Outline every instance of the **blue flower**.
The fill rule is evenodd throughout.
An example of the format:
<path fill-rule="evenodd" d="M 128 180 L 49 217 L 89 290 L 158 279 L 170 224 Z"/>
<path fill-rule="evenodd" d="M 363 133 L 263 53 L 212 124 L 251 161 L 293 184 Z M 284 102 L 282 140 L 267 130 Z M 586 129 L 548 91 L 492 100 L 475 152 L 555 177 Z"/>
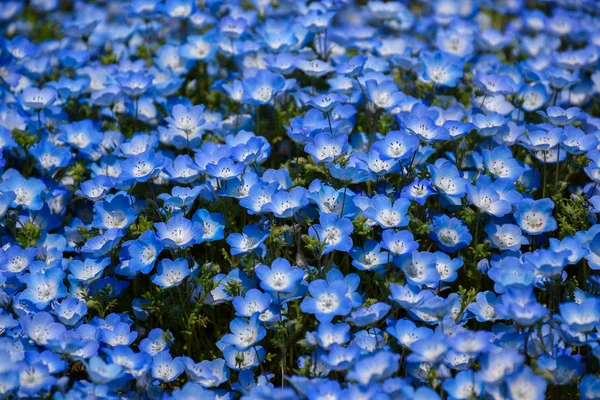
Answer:
<path fill-rule="evenodd" d="M 153 356 L 169 348 L 173 340 L 172 334 L 163 332 L 161 328 L 155 328 L 150 331 L 147 337 L 140 341 L 139 345 L 139 349 L 143 352 Z"/>
<path fill-rule="evenodd" d="M 6 178 L 0 185 L 0 190 L 4 192 L 13 192 L 15 197 L 10 206 L 14 208 L 20 206 L 24 208 L 35 211 L 42 209 L 44 202 L 41 195 L 46 188 L 46 185 L 41 180 L 34 178 L 26 179 L 19 174 L 15 174 Z"/>
<path fill-rule="evenodd" d="M 467 228 L 459 218 L 451 218 L 444 214 L 441 215 L 433 217 L 429 235 L 438 245 L 443 250 L 449 252 L 454 252 L 463 249 L 471 243 L 472 237 Z"/>
<path fill-rule="evenodd" d="M 151 279 L 153 283 L 163 288 L 168 288 L 179 285 L 190 273 L 190 271 L 187 260 L 182 258 L 179 258 L 175 260 L 164 259 L 159 262 L 157 272 Z"/>
<path fill-rule="evenodd" d="M 531 235 L 537 235 L 555 230 L 557 226 L 557 222 L 552 216 L 552 211 L 554 208 L 554 203 L 548 198 L 538 200 L 524 199 L 516 205 L 516 210 L 514 214 L 514 218 L 522 230 Z"/>
<path fill-rule="evenodd" d="M 372 240 L 367 240 L 365 243 L 364 248 L 354 247 L 349 251 L 350 256 L 353 258 L 352 265 L 360 270 L 377 271 L 382 269 L 385 264 L 391 261 L 389 253 L 382 251 L 379 242 Z"/>
<path fill-rule="evenodd" d="M 185 248 L 197 244 L 202 243 L 204 234 L 203 224 L 190 220 L 180 215 L 174 215 L 166 223 L 162 222 L 156 223 L 154 226 L 156 230 L 158 238 L 162 241 L 167 248 Z"/>
<path fill-rule="evenodd" d="M 143 233 L 135 240 L 126 241 L 123 245 L 122 243 L 120 257 L 124 267 L 127 271 L 135 273 L 135 272 L 140 271 L 145 274 L 148 274 L 153 268 L 158 256 L 162 251 L 164 247 L 163 244 L 152 230 L 150 230 Z"/>
<path fill-rule="evenodd" d="M 305 188 L 297 186 L 293 188 L 288 192 L 284 190 L 277 192 L 271 196 L 271 201 L 263 206 L 262 211 L 271 212 L 278 218 L 290 218 L 294 216 L 297 211 L 308 204 L 307 191 Z"/>
<path fill-rule="evenodd" d="M 410 163 L 410 159 L 419 146 L 419 139 L 416 135 L 411 135 L 403 131 L 389 131 L 383 139 L 374 143 L 372 148 L 376 150 L 382 158 L 398 160 L 400 162 L 406 167 L 408 167 Z"/>
<path fill-rule="evenodd" d="M 154 81 L 154 76 L 138 72 L 129 72 L 121 76 L 117 76 L 115 79 L 118 84 L 120 88 L 126 95 L 131 97 L 138 98 L 148 90 L 152 85 L 153 79 Z"/>
<path fill-rule="evenodd" d="M 155 355 L 152 360 L 151 374 L 154 379 L 157 379 L 163 382 L 171 382 L 178 378 L 184 371 L 184 365 L 182 361 L 179 357 L 174 358 L 170 355 L 168 350 L 165 350 Z"/>
<path fill-rule="evenodd" d="M 488 235 L 494 248 L 498 248 L 502 251 L 519 251 L 522 245 L 528 244 L 527 238 L 522 235 L 522 231 L 517 225 L 509 224 L 498 225 L 494 224 L 490 224 L 485 226 L 484 230 Z"/>
<path fill-rule="evenodd" d="M 402 227 L 408 225 L 410 217 L 406 214 L 411 203 L 407 200 L 402 198 L 398 199 L 392 204 L 392 202 L 386 195 L 377 195 L 371 199 L 369 207 L 363 211 L 364 215 L 368 218 L 379 224 L 383 229 Z"/>
<path fill-rule="evenodd" d="M 144 182 L 158 175 L 168 164 L 168 159 L 163 156 L 162 155 L 151 150 L 148 150 L 127 159 L 121 163 L 121 172 L 118 179 L 122 182 L 133 181 L 140 182 Z"/>
<path fill-rule="evenodd" d="M 29 87 L 24 90 L 21 95 L 20 99 L 23 105 L 37 111 L 41 110 L 53 104 L 57 100 L 58 96 L 57 92 L 52 88 L 48 87 L 40 89 L 33 87 Z"/>
<path fill-rule="evenodd" d="M 285 85 L 285 78 L 278 74 L 273 73 L 267 70 L 259 70 L 254 77 L 245 79 L 242 82 L 244 93 L 244 100 L 253 105 L 262 105 L 270 103 L 277 93 L 283 89 Z"/>
<path fill-rule="evenodd" d="M 422 66 L 419 71 L 419 77 L 426 82 L 431 82 L 435 85 L 453 87 L 457 85 L 458 81 L 463 75 L 463 63 L 457 58 L 453 56 L 439 52 L 429 53 L 425 52 L 420 55 Z"/>
<path fill-rule="evenodd" d="M 261 280 L 260 285 L 262 289 L 269 292 L 284 293 L 289 293 L 294 291 L 303 278 L 304 274 L 303 270 L 297 267 L 292 267 L 288 261 L 282 258 L 274 260 L 270 268 L 264 264 L 258 265 L 255 269 L 255 274 Z"/>
<path fill-rule="evenodd" d="M 129 196 L 121 192 L 102 201 L 99 201 L 94 204 L 94 219 L 92 222 L 92 227 L 103 229 L 118 228 L 124 229 L 131 225 L 137 218 L 137 212 L 133 209 Z"/>
<path fill-rule="evenodd" d="M 271 295 L 264 293 L 257 289 L 251 289 L 246 292 L 244 296 L 237 296 L 233 299 L 232 303 L 236 311 L 236 315 L 242 317 L 250 317 L 256 313 L 262 314 L 268 309 L 272 301 Z"/>
<path fill-rule="evenodd" d="M 337 214 L 324 213 L 319 217 L 320 224 L 315 224 L 310 227 L 308 231 L 309 235 L 317 239 L 321 244 L 321 253 L 324 255 L 336 250 L 345 252 L 350 250 L 352 247 L 352 240 L 350 236 L 354 228 L 352 222 L 347 218 L 340 218 Z"/>
<path fill-rule="evenodd" d="M 53 267 L 44 271 L 28 274 L 23 277 L 23 281 L 26 285 L 26 289 L 22 292 L 21 299 L 31 301 L 40 311 L 47 307 L 49 303 L 65 296 L 67 289 L 63 282 L 65 275 L 61 268 Z"/>
<path fill-rule="evenodd" d="M 344 316 L 348 314 L 352 308 L 352 304 L 350 299 L 346 297 L 348 286 L 344 281 L 337 281 L 329 283 L 321 278 L 310 283 L 308 290 L 311 296 L 303 299 L 300 306 L 301 310 L 306 313 L 314 314 L 317 319 L 322 322 L 330 322 L 336 316 Z"/>
<path fill-rule="evenodd" d="M 367 385 L 375 382 L 382 381 L 391 376 L 399 369 L 400 355 L 387 351 L 377 351 L 361 359 L 355 363 L 348 374 L 347 379 L 353 380 L 363 385 Z"/>
<path fill-rule="evenodd" d="M 471 185 L 467 185 L 466 188 L 470 202 L 478 208 L 480 212 L 492 215 L 496 217 L 502 217 L 511 212 L 511 204 L 507 201 L 501 198 L 497 191 L 495 189 L 490 177 L 486 175 L 482 175 L 477 180 L 475 186 Z"/>
<path fill-rule="evenodd" d="M 385 317 L 392 307 L 385 303 L 379 302 L 367 307 L 362 307 L 355 311 L 353 311 L 347 321 L 353 323 L 354 326 L 361 327 L 371 325 Z"/>
<path fill-rule="evenodd" d="M 242 351 L 254 346 L 266 336 L 266 329 L 260 325 L 259 314 L 253 314 L 248 322 L 242 318 L 236 318 L 231 321 L 230 326 L 231 333 L 224 335 L 221 341 L 226 344 L 234 346 L 238 351 Z"/>
<path fill-rule="evenodd" d="M 245 254 L 257 250 L 260 252 L 264 252 L 265 248 L 263 243 L 269 235 L 269 231 L 263 231 L 257 223 L 252 225 L 247 225 L 243 228 L 242 233 L 233 233 L 228 236 L 226 240 L 231 247 L 230 253 L 233 255 Z"/>
<path fill-rule="evenodd" d="M 313 139 L 313 143 L 310 143 L 305 146 L 304 151 L 312 156 L 315 162 L 332 162 L 346 152 L 348 145 L 348 140 L 345 134 L 335 136 L 328 133 L 318 133 Z"/>

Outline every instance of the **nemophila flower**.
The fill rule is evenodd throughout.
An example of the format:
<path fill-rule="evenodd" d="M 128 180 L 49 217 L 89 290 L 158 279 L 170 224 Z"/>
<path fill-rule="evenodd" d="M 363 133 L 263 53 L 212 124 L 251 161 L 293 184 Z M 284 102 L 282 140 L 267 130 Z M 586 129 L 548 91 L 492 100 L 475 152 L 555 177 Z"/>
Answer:
<path fill-rule="evenodd" d="M 158 256 L 162 251 L 164 247 L 161 241 L 152 230 L 150 230 L 143 233 L 135 240 L 128 241 L 122 244 L 120 255 L 125 270 L 133 272 L 140 271 L 145 274 L 149 273 L 152 269 Z"/>
<path fill-rule="evenodd" d="M 37 249 L 33 248 L 22 248 L 18 245 L 14 245 L 1 252 L 0 259 L 0 270 L 5 273 L 13 273 L 17 274 L 25 270 L 35 259 L 38 253 Z"/>
<path fill-rule="evenodd" d="M 322 213 L 330 213 L 350 217 L 356 213 L 357 209 L 353 202 L 354 194 L 352 191 L 346 188 L 337 190 L 332 187 L 323 185 L 319 180 L 314 180 L 309 187 L 309 199 L 316 203 Z M 314 186 L 318 187 L 318 191 L 313 191 Z"/>
<path fill-rule="evenodd" d="M 85 151 L 96 145 L 100 144 L 102 141 L 102 133 L 98 131 L 91 120 L 90 119 L 63 125 L 60 128 L 61 134 L 59 137 L 75 148 L 81 151 Z"/>
<path fill-rule="evenodd" d="M 259 70 L 254 77 L 244 79 L 242 83 L 244 91 L 244 100 L 254 105 L 262 105 L 270 103 L 277 93 L 283 89 L 285 85 L 285 78 L 282 76 L 266 70 Z"/>
<path fill-rule="evenodd" d="M 73 260 L 69 263 L 68 267 L 70 274 L 68 277 L 69 281 L 85 283 L 89 283 L 101 277 L 106 267 L 110 264 L 110 258 L 98 259 L 87 257 L 83 261 L 77 260 Z"/>
<path fill-rule="evenodd" d="M 511 150 L 508 147 L 500 146 L 495 148 L 492 150 L 484 149 L 482 152 L 483 163 L 487 171 L 489 171 L 495 178 L 507 178 L 513 181 L 519 178 L 524 172 L 524 168 L 519 164 L 517 160 L 513 158 Z"/>
<path fill-rule="evenodd" d="M 336 70 L 331 65 L 324 61 L 319 59 L 315 59 L 309 60 L 302 58 L 298 58 L 295 62 L 296 68 L 300 70 L 309 76 L 314 77 L 320 77 L 325 75 Z"/>
<path fill-rule="evenodd" d="M 480 210 L 478 211 L 497 217 L 501 217 L 511 212 L 511 204 L 507 201 L 502 199 L 498 193 L 494 188 L 490 177 L 486 175 L 482 175 L 477 180 L 475 185 L 467 185 L 466 188 L 469 200 L 474 205 Z"/>
<path fill-rule="evenodd" d="M 17 173 L 9 176 L 5 173 L 4 179 L 0 185 L 0 190 L 4 192 L 13 192 L 15 197 L 11 204 L 11 207 L 15 208 L 20 206 L 27 210 L 37 211 L 43 208 L 44 202 L 42 198 L 42 192 L 46 189 L 46 185 L 39 179 L 33 178 L 26 179 Z"/>
<path fill-rule="evenodd" d="M 264 206 L 270 203 L 273 195 L 279 191 L 277 182 L 266 185 L 258 182 L 250 188 L 247 195 L 240 199 L 240 206 L 244 207 L 250 215 L 258 214 L 262 212 Z"/>
<path fill-rule="evenodd" d="M 138 333 L 134 331 L 132 333 L 129 324 L 124 322 L 120 322 L 110 329 L 101 329 L 101 341 L 105 343 L 110 347 L 121 346 L 128 346 L 132 344 L 137 337 Z"/>
<path fill-rule="evenodd" d="M 243 228 L 242 233 L 233 233 L 228 236 L 226 240 L 231 247 L 230 253 L 233 255 L 245 254 L 257 250 L 261 252 L 265 251 L 264 242 L 270 233 L 268 230 L 262 230 L 258 224 L 254 224 L 252 225 L 247 225 Z"/>
<path fill-rule="evenodd" d="M 373 383 L 383 380 L 393 375 L 399 368 L 400 355 L 387 351 L 382 350 L 361 359 L 355 363 L 348 374 L 348 379 L 354 380 L 363 385 L 367 385 Z"/>
<path fill-rule="evenodd" d="M 80 188 L 75 193 L 75 194 L 86 198 L 91 201 L 95 201 L 103 199 L 108 193 L 114 184 L 114 180 L 107 176 L 101 175 L 92 179 L 84 181 L 80 184 Z"/>
<path fill-rule="evenodd" d="M 549 249 L 538 249 L 533 252 L 523 255 L 523 261 L 534 266 L 536 270 L 541 276 L 553 279 L 560 279 L 564 268 L 570 263 L 568 258 L 571 253 L 567 250 L 557 252 Z"/>
<path fill-rule="evenodd" d="M 352 247 L 352 240 L 350 235 L 354 229 L 352 222 L 347 218 L 340 218 L 337 214 L 322 213 L 319 220 L 320 224 L 314 224 L 309 228 L 308 233 L 311 237 L 316 238 L 322 247 L 321 251 L 323 255 L 330 253 L 335 250 L 340 251 L 349 251 Z"/>
<path fill-rule="evenodd" d="M 513 397 L 526 397 L 530 399 L 541 400 L 545 398 L 546 388 L 548 384 L 545 378 L 534 373 L 527 367 L 523 367 L 520 371 L 507 377 L 506 382 L 508 393 Z"/>
<path fill-rule="evenodd" d="M 394 231 L 390 229 L 383 230 L 381 243 L 383 249 L 387 250 L 395 256 L 401 256 L 411 254 L 414 250 L 418 249 L 419 245 L 415 240 L 411 232 L 407 230 L 394 232 Z"/>
<path fill-rule="evenodd" d="M 352 323 L 355 326 L 362 327 L 370 325 L 384 318 L 386 314 L 391 310 L 391 306 L 385 303 L 379 302 L 367 307 L 362 307 L 355 311 L 351 312 L 351 316 L 347 318 L 347 321 Z"/>
<path fill-rule="evenodd" d="M 542 115 L 549 121 L 555 125 L 559 126 L 563 126 L 571 123 L 575 121 L 579 118 L 581 113 L 581 109 L 576 107 L 572 107 L 565 109 L 555 106 L 550 106 L 544 111 L 538 111 L 538 114 Z"/>
<path fill-rule="evenodd" d="M 346 344 L 350 341 L 350 326 L 345 323 L 341 323 L 319 322 L 316 332 L 307 332 L 306 337 L 307 344 L 314 346 L 318 346 L 324 350 L 328 350 L 335 345 L 340 346 Z"/>
<path fill-rule="evenodd" d="M 154 379 L 157 379 L 163 382 L 172 382 L 184 372 L 184 365 L 180 357 L 172 358 L 167 349 L 155 355 L 152 360 L 151 374 Z"/>
<path fill-rule="evenodd" d="M 254 347 L 239 352 L 234 346 L 228 346 L 223 349 L 223 356 L 229 368 L 237 371 L 241 371 L 257 367 L 264 359 L 266 355 L 265 350 L 262 346 L 252 346 Z"/>
<path fill-rule="evenodd" d="M 346 152 L 348 145 L 348 137 L 344 134 L 335 136 L 328 133 L 319 133 L 313 138 L 313 142 L 306 145 L 304 151 L 312 156 L 313 160 L 317 162 L 331 162 Z"/>
<path fill-rule="evenodd" d="M 271 304 L 272 300 L 271 296 L 267 293 L 263 293 L 257 289 L 250 289 L 242 296 L 237 296 L 233 299 L 232 303 L 236 311 L 236 315 L 242 317 L 250 317 L 256 313 L 262 314 L 268 309 Z"/>
<path fill-rule="evenodd" d="M 392 81 L 378 82 L 374 80 L 367 80 L 365 86 L 367 98 L 377 107 L 385 109 L 390 109 L 395 106 L 404 94 L 398 90 L 397 85 Z"/>
<path fill-rule="evenodd" d="M 242 18 L 235 18 L 228 16 L 222 18 L 219 22 L 219 29 L 221 33 L 233 41 L 243 35 L 246 30 L 248 26 L 247 21 Z"/>
<path fill-rule="evenodd" d="M 431 185 L 430 181 L 427 179 L 419 180 L 417 177 L 413 182 L 403 188 L 401 192 L 401 197 L 410 200 L 415 201 L 422 206 L 424 205 L 428 197 L 435 193 L 435 191 Z"/>
<path fill-rule="evenodd" d="M 477 88 L 479 88 L 485 95 L 492 96 L 499 94 L 508 94 L 513 92 L 513 84 L 510 78 L 504 75 L 496 74 L 490 74 L 477 70 L 474 77 L 473 82 Z"/>
<path fill-rule="evenodd" d="M 495 307 L 496 312 L 501 316 L 512 320 L 519 326 L 530 326 L 540 321 L 549 311 L 537 301 L 533 292 L 533 286 L 514 286 L 506 289 L 508 290 L 498 298 L 499 300 Z"/>
<path fill-rule="evenodd" d="M 552 216 L 552 211 L 554 208 L 554 203 L 549 199 L 545 198 L 540 200 L 524 199 L 520 203 L 516 204 L 516 210 L 514 214 L 515 219 L 521 229 L 530 235 L 537 235 L 555 230 L 557 226 L 556 220 Z"/>
<path fill-rule="evenodd" d="M 310 106 L 324 113 L 330 113 L 334 108 L 343 103 L 347 101 L 347 97 L 336 93 L 332 93 L 330 94 L 323 94 L 315 96 L 310 99 L 306 102 L 306 105 Z"/>
<path fill-rule="evenodd" d="M 411 253 L 394 259 L 394 264 L 402 270 L 409 284 L 416 286 L 425 286 L 436 287 L 440 280 L 440 275 L 436 268 L 436 260 L 434 254 L 429 252 L 420 252 L 415 250 Z"/>
<path fill-rule="evenodd" d="M 125 234 L 125 230 L 118 228 L 110 228 L 103 233 L 97 236 L 95 236 L 87 240 L 81 248 L 81 253 L 89 253 L 96 257 L 100 257 L 111 251 L 121 240 Z"/>
<path fill-rule="evenodd" d="M 310 297 L 304 298 L 300 306 L 302 311 L 310 314 L 314 314 L 317 319 L 322 322 L 330 322 L 336 316 L 344 316 L 348 314 L 352 308 L 352 304 L 350 299 L 346 297 L 348 286 L 344 281 L 337 281 L 329 283 L 321 278 L 310 283 L 309 288 Z"/>
<path fill-rule="evenodd" d="M 21 278 L 26 285 L 26 289 L 22 293 L 21 298 L 32 302 L 37 308 L 41 310 L 47 307 L 50 302 L 62 297 L 66 294 L 66 287 L 63 282 L 65 275 L 63 271 L 58 267 L 53 267 L 43 271 L 29 274 Z"/>
<path fill-rule="evenodd" d="M 367 57 L 362 55 L 356 55 L 350 59 L 336 66 L 336 72 L 339 74 L 350 77 L 355 77 L 359 75 L 362 71 L 367 60 Z"/>
<path fill-rule="evenodd" d="M 277 192 L 271 196 L 271 201 L 262 207 L 262 212 L 272 212 L 277 218 L 289 218 L 294 216 L 300 209 L 308 204 L 307 191 L 305 188 L 296 186 L 288 192 L 284 190 Z"/>
<path fill-rule="evenodd" d="M 243 163 L 238 163 L 234 162 L 231 158 L 226 157 L 220 159 L 217 163 L 213 164 L 213 163 L 207 165 L 206 170 L 211 176 L 217 178 L 221 180 L 229 180 L 233 178 L 237 177 L 243 174 L 245 167 Z"/>
<path fill-rule="evenodd" d="M 403 127 L 423 141 L 430 143 L 436 141 L 449 139 L 449 133 L 446 128 L 437 125 L 428 115 L 418 116 L 410 114 L 402 117 L 401 122 Z"/>
<path fill-rule="evenodd" d="M 19 318 L 19 323 L 27 337 L 37 344 L 44 345 L 54 340 L 60 339 L 62 337 L 66 334 L 66 327 L 61 323 L 55 321 L 51 314 L 41 311 L 42 312 L 31 313 Z"/>
<path fill-rule="evenodd" d="M 304 277 L 304 271 L 300 268 L 296 267 L 292 267 L 288 261 L 282 258 L 279 258 L 274 260 L 270 267 L 263 264 L 257 266 L 255 269 L 256 276 L 260 279 L 260 285 L 262 289 L 269 292 L 284 293 L 293 292 Z"/>
<path fill-rule="evenodd" d="M 524 286 L 533 285 L 537 278 L 535 268 L 529 264 L 524 264 L 518 259 L 514 257 L 507 257 L 497 262 L 492 262 L 492 268 L 488 271 L 488 275 L 495 283 L 494 290 L 498 293 L 503 293 L 506 289 L 512 286 Z"/>
<path fill-rule="evenodd" d="M 71 151 L 66 147 L 54 145 L 50 140 L 44 140 L 32 148 L 30 152 L 36 159 L 38 163 L 38 167 L 44 172 L 51 173 L 55 172 L 59 168 L 64 168 L 71 162 Z"/>
<path fill-rule="evenodd" d="M 219 240 L 224 238 L 225 219 L 221 213 L 210 213 L 204 209 L 199 209 L 193 214 L 192 221 L 201 223 L 204 231 L 202 239 L 207 242 Z"/>
<path fill-rule="evenodd" d="M 196 165 L 191 157 L 187 155 L 178 155 L 173 161 L 170 165 L 165 168 L 165 173 L 168 174 L 170 180 L 180 183 L 189 183 L 195 180 L 199 177 L 200 173 L 200 168 Z"/>
<path fill-rule="evenodd" d="M 350 249 L 349 253 L 353 260 L 352 265 L 358 269 L 361 270 L 377 271 L 382 269 L 385 264 L 391 261 L 391 258 L 387 252 L 381 250 L 380 244 L 377 241 L 369 240 L 365 242 L 364 248 L 356 247 Z"/>
<path fill-rule="evenodd" d="M 458 198 L 463 197 L 466 192 L 466 185 L 467 181 L 461 177 L 459 171 L 454 164 L 447 160 L 440 159 L 433 165 L 429 165 L 428 169 L 431 175 L 431 185 L 442 194 L 450 198 Z"/>
<path fill-rule="evenodd" d="M 126 228 L 136 220 L 137 216 L 137 212 L 133 209 L 129 196 L 124 193 L 119 193 L 102 201 L 99 201 L 94 204 L 94 212 L 95 216 L 91 226 L 102 229 L 119 228 Z"/>
<path fill-rule="evenodd" d="M 166 117 L 165 120 L 171 127 L 183 131 L 189 143 L 190 138 L 196 137 L 200 128 L 204 123 L 204 105 L 199 105 L 187 108 L 183 105 L 179 104 L 174 106 L 171 112 L 172 117 Z"/>
<path fill-rule="evenodd" d="M 152 85 L 154 79 L 153 75 L 146 74 L 139 72 L 129 72 L 121 76 L 117 76 L 115 79 L 120 88 L 126 95 L 131 97 L 138 98 L 148 90 Z"/>
<path fill-rule="evenodd" d="M 519 97 L 521 104 L 521 108 L 526 111 L 530 112 L 538 110 L 543 107 L 546 103 L 548 99 L 548 95 L 546 87 L 540 83 L 534 84 L 526 85 L 521 89 L 519 93 Z"/>
<path fill-rule="evenodd" d="M 166 223 L 162 222 L 156 223 L 154 226 L 156 230 L 158 238 L 162 241 L 167 248 L 185 248 L 197 244 L 202 243 L 204 234 L 203 224 L 190 220 L 180 215 L 174 215 Z"/>
<path fill-rule="evenodd" d="M 408 225 L 410 217 L 406 214 L 411 203 L 407 200 L 402 198 L 398 199 L 393 203 L 386 195 L 377 195 L 371 199 L 369 207 L 362 213 L 368 218 L 379 224 L 383 229 L 396 228 Z"/>
<path fill-rule="evenodd" d="M 266 336 L 266 329 L 260 325 L 259 316 L 258 314 L 253 314 L 248 322 L 242 318 L 236 318 L 231 321 L 230 326 L 231 333 L 224 335 L 221 341 L 228 345 L 234 346 L 238 351 L 242 351 L 254 346 Z"/>
<path fill-rule="evenodd" d="M 439 272 L 441 281 L 446 282 L 452 282 L 456 280 L 458 276 L 457 270 L 461 268 L 463 264 L 463 259 L 459 257 L 452 259 L 446 254 L 442 252 L 435 252 L 434 254 L 436 258 L 436 268 Z"/>
<path fill-rule="evenodd" d="M 125 160 L 121 163 L 121 172 L 118 179 L 122 182 L 132 181 L 141 182 L 145 182 L 159 174 L 168 164 L 169 160 L 160 154 L 150 150 L 148 150 L 131 157 Z"/>
<path fill-rule="evenodd" d="M 451 218 L 444 214 L 433 217 L 433 222 L 430 226 L 430 230 L 429 237 L 435 241 L 442 250 L 449 252 L 453 252 L 464 248 L 470 244 L 472 240 L 472 237 L 466 225 L 458 218 Z"/>
<path fill-rule="evenodd" d="M 198 186 L 192 188 L 188 188 L 177 186 L 172 188 L 171 194 L 165 193 L 161 193 L 157 198 L 164 201 L 164 206 L 169 208 L 173 210 L 180 210 L 185 211 L 191 207 L 203 188 Z"/>
<path fill-rule="evenodd" d="M 569 330 L 580 332 L 589 332 L 597 326 L 600 316 L 600 302 L 595 298 L 589 298 L 580 303 L 575 302 L 563 303 L 559 305 L 560 316 L 556 316 L 560 322 L 568 326 Z"/>
<path fill-rule="evenodd" d="M 479 292 L 476 296 L 475 301 L 467 306 L 467 310 L 474 315 L 478 322 L 482 322 L 493 321 L 499 318 L 499 316 L 496 312 L 494 307 L 497 301 L 497 297 L 493 292 L 489 291 Z"/>
<path fill-rule="evenodd" d="M 391 131 L 386 134 L 383 140 L 378 141 L 373 144 L 373 148 L 379 153 L 380 157 L 388 159 L 395 159 L 402 163 L 407 167 L 410 162 L 410 158 L 419 147 L 419 141 L 418 137 L 402 131 Z"/>
<path fill-rule="evenodd" d="M 58 96 L 57 92 L 53 88 L 47 87 L 40 89 L 33 87 L 29 87 L 24 90 L 21 95 L 20 100 L 23 105 L 37 111 L 44 109 L 53 104 L 57 100 Z"/>
<path fill-rule="evenodd" d="M 67 297 L 60 302 L 55 302 L 52 306 L 54 310 L 55 314 L 60 322 L 66 325 L 73 326 L 79 321 L 86 315 L 88 309 L 86 303 L 76 298 L 72 297 Z"/>
<path fill-rule="evenodd" d="M 155 328 L 150 331 L 147 337 L 141 340 L 139 346 L 139 350 L 150 355 L 150 356 L 154 356 L 164 350 L 169 349 L 173 339 L 171 334 L 165 332 L 159 328 Z"/>
<path fill-rule="evenodd" d="M 454 87 L 463 75 L 463 65 L 461 61 L 455 57 L 441 52 L 429 53 L 425 52 L 420 55 L 420 57 L 422 64 L 419 70 L 419 77 L 426 82 L 431 82 L 435 85 L 450 87 Z"/>
<path fill-rule="evenodd" d="M 490 224 L 485 226 L 484 230 L 488 235 L 493 247 L 500 249 L 502 251 L 519 251 L 522 245 L 528 244 L 527 238 L 523 236 L 521 229 L 517 225 L 509 224 L 498 225 L 494 224 Z"/>
<path fill-rule="evenodd" d="M 590 134 L 586 134 L 580 129 L 569 125 L 564 127 L 564 138 L 561 146 L 570 154 L 583 154 L 598 147 L 599 141 L 597 137 Z"/>

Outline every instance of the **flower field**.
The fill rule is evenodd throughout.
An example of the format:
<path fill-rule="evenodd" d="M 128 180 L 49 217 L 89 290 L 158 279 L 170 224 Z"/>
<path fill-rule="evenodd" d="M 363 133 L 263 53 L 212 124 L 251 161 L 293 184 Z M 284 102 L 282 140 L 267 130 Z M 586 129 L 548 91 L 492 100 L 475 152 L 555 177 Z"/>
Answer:
<path fill-rule="evenodd" d="M 600 399 L 600 29 L 600 3 L 596 0 L 318 0 L 3 0 L 0 9 L 0 398 L 79 399 L 475 400 Z"/>

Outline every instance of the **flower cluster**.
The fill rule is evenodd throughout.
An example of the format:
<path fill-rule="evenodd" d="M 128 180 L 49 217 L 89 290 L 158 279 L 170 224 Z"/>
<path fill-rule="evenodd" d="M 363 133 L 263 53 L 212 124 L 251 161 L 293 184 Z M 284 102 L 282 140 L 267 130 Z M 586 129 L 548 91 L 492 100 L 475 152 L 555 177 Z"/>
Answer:
<path fill-rule="evenodd" d="M 600 113 L 600 4 L 595 0 L 437 0 L 433 1 L 179 0 L 5 0 L 0 3 L 0 355 L 0 398 L 107 399 L 511 399 L 600 399 Z"/>

